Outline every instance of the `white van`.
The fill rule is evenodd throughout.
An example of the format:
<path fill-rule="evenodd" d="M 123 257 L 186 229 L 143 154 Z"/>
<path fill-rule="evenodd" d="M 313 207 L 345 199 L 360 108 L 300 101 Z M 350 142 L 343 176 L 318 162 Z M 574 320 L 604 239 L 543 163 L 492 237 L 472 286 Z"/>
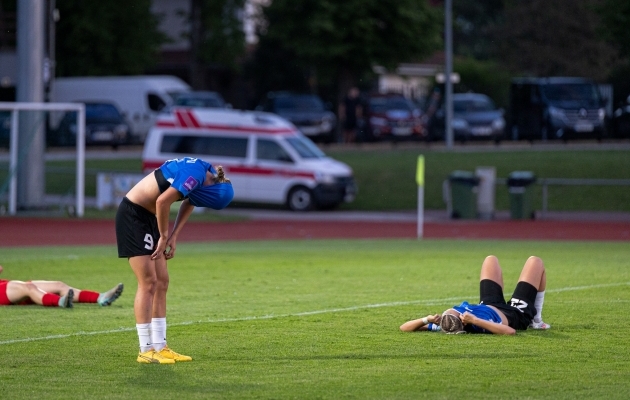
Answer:
<path fill-rule="evenodd" d="M 127 119 L 136 141 L 143 143 L 149 130 L 154 124 L 158 114 L 164 107 L 173 104 L 173 96 L 178 93 L 191 91 L 191 86 L 175 76 L 104 76 L 102 77 L 78 77 L 56 78 L 52 84 L 51 101 L 56 102 L 70 102 L 103 101 L 115 104 Z"/>
<path fill-rule="evenodd" d="M 162 113 L 146 139 L 143 152 L 143 170 L 147 173 L 158 167 L 166 160 L 188 156 L 200 158 L 215 165 L 222 165 L 233 185 L 235 194 L 234 201 L 248 203 L 263 203 L 285 205 L 296 212 L 314 209 L 331 209 L 345 202 L 353 201 L 357 191 L 351 168 L 347 165 L 328 157 L 309 139 L 287 120 L 270 113 L 221 109 L 174 108 L 170 114 Z"/>

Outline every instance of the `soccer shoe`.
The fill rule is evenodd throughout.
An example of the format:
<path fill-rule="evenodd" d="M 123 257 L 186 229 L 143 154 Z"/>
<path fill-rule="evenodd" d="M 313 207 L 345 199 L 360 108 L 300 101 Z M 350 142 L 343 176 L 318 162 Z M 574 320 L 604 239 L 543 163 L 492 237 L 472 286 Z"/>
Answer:
<path fill-rule="evenodd" d="M 60 297 L 58 305 L 62 308 L 73 308 L 73 303 L 74 293 L 73 289 L 69 289 L 67 294 L 64 296 Z"/>
<path fill-rule="evenodd" d="M 119 284 L 110 290 L 104 293 L 100 294 L 97 301 L 100 306 L 109 306 L 122 294 L 124 287 L 123 283 L 119 283 Z"/>
<path fill-rule="evenodd" d="M 543 321 L 537 322 L 532 321 L 529 325 L 529 329 L 530 328 L 537 330 L 547 330 L 551 328 L 551 326 Z"/>
<path fill-rule="evenodd" d="M 152 349 L 144 353 L 140 352 L 137 357 L 137 363 L 158 364 L 174 364 L 175 360 L 168 358 L 163 357 L 160 353 Z"/>
<path fill-rule="evenodd" d="M 192 357 L 180 354 L 172 350 L 167 346 L 166 346 L 158 352 L 162 357 L 173 360 L 174 361 L 192 361 Z"/>

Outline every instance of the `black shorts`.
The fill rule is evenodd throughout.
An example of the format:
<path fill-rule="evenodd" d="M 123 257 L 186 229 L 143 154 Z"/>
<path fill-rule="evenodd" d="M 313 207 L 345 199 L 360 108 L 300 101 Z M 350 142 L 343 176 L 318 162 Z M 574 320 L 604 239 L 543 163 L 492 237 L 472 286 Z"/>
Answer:
<path fill-rule="evenodd" d="M 115 220 L 118 251 L 118 256 L 122 258 L 126 258 L 135 256 L 150 255 L 152 254 L 160 236 L 156 216 L 144 208 L 132 202 L 125 197 L 119 205 Z"/>
<path fill-rule="evenodd" d="M 491 305 L 502 311 L 508 320 L 508 325 L 517 330 L 526 330 L 536 314 L 535 303 L 537 289 L 529 283 L 523 281 L 519 281 L 510 301 L 506 302 L 501 286 L 497 283 L 489 279 L 485 279 L 480 282 L 480 304 Z"/>

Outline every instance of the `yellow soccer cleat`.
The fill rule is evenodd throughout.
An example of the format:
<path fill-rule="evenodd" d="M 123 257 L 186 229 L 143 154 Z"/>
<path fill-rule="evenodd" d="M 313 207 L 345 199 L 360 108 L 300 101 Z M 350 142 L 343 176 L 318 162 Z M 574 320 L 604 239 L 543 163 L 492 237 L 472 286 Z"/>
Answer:
<path fill-rule="evenodd" d="M 170 360 L 177 361 L 192 361 L 192 357 L 180 354 L 172 350 L 167 346 L 166 346 L 158 352 L 157 353 L 162 357 Z"/>
<path fill-rule="evenodd" d="M 157 364 L 174 364 L 175 360 L 170 358 L 166 358 L 162 356 L 160 352 L 157 352 L 153 349 L 146 352 L 138 354 L 137 361 L 138 363 Z"/>

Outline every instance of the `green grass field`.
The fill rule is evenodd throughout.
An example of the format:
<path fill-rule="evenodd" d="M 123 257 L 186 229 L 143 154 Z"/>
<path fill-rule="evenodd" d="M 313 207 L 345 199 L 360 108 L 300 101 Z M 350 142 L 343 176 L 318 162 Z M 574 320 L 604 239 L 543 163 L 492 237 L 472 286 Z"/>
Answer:
<path fill-rule="evenodd" d="M 630 323 L 627 317 L 630 300 L 630 248 L 627 243 L 423 240 L 298 241 L 179 244 L 177 257 L 170 262 L 171 287 L 169 291 L 168 336 L 171 348 L 194 357 L 195 361 L 172 366 L 136 364 L 137 341 L 133 316 L 134 278 L 125 260 L 117 259 L 114 246 L 80 247 L 2 248 L 3 279 L 61 279 L 77 287 L 105 290 L 122 281 L 127 286 L 122 297 L 109 308 L 80 304 L 71 310 L 30 306 L 1 307 L 0 352 L 5 356 L 0 368 L 0 397 L 8 399 L 164 398 L 199 399 L 217 398 L 310 399 L 371 398 L 377 399 L 428 398 L 574 399 L 579 398 L 624 399 L 630 397 Z M 494 254 L 502 261 L 507 296 L 513 288 L 525 259 L 532 254 L 542 257 L 547 267 L 548 285 L 543 317 L 553 327 L 549 332 L 527 331 L 512 337 L 399 332 L 398 327 L 408 319 L 439 312 L 463 300 L 478 301 L 478 271 L 485 255 Z"/>

